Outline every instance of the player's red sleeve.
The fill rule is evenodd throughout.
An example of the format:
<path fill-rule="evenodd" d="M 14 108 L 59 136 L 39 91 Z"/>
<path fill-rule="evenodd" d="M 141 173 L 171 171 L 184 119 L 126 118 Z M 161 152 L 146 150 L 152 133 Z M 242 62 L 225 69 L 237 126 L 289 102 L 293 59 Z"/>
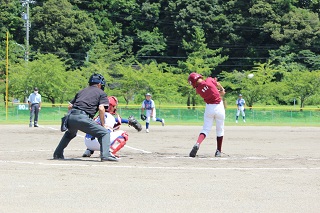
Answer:
<path fill-rule="evenodd" d="M 217 86 L 217 79 L 215 78 L 209 77 L 208 79 L 216 86 Z"/>

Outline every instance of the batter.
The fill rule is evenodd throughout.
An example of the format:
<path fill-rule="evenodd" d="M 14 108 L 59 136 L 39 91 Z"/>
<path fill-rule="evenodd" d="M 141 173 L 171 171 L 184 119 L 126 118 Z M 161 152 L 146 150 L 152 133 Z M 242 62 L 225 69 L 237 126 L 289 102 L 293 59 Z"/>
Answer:
<path fill-rule="evenodd" d="M 222 99 L 222 96 L 224 96 L 225 92 L 224 88 L 221 85 L 215 78 L 208 77 L 205 81 L 200 74 L 194 72 L 189 75 L 188 80 L 189 84 L 191 85 L 196 89 L 196 93 L 200 95 L 204 100 L 206 104 L 204 115 L 204 124 L 202 130 L 199 135 L 196 143 L 193 147 L 189 155 L 191 157 L 195 157 L 200 145 L 210 132 L 214 121 L 216 122 L 217 148 L 215 153 L 215 157 L 221 157 L 222 144 L 224 133 L 224 129 L 225 111 Z"/>

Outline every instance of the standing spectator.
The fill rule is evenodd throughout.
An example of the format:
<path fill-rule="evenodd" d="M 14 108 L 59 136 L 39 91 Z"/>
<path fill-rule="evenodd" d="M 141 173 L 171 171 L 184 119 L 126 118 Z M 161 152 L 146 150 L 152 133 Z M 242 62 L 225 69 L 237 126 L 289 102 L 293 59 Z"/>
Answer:
<path fill-rule="evenodd" d="M 118 159 L 109 151 L 110 145 L 110 131 L 108 131 L 105 120 L 105 111 L 109 104 L 108 100 L 107 95 L 104 91 L 105 84 L 105 80 L 103 76 L 99 74 L 93 74 L 90 78 L 88 82 L 89 86 L 79 91 L 71 101 L 68 107 L 70 111 L 67 122 L 67 127 L 68 129 L 63 136 L 54 152 L 53 157 L 55 159 L 64 159 L 64 150 L 68 145 L 71 140 L 77 135 L 78 130 L 89 134 L 94 137 L 98 138 L 98 141 L 100 145 L 100 153 L 101 161 L 117 161 Z M 100 122 L 99 124 L 92 119 L 99 110 L 99 114 Z"/>
<path fill-rule="evenodd" d="M 239 94 L 239 96 L 236 102 L 237 107 L 236 118 L 236 123 L 238 123 L 238 118 L 240 114 L 241 111 L 241 113 L 243 118 L 243 122 L 247 122 L 245 120 L 245 101 L 242 97 L 242 94 Z"/>
<path fill-rule="evenodd" d="M 32 127 L 32 121 L 34 118 L 34 127 L 39 127 L 38 124 L 38 118 L 39 112 L 41 109 L 41 95 L 40 95 L 37 87 L 35 87 L 34 90 L 34 92 L 29 95 L 28 101 L 30 113 L 30 118 L 29 127 Z"/>
<path fill-rule="evenodd" d="M 142 103 L 141 112 L 141 119 L 146 121 L 146 132 L 149 133 L 149 129 L 150 117 L 153 121 L 157 121 L 162 123 L 162 127 L 165 124 L 164 119 L 158 118 L 156 117 L 156 113 L 155 104 L 153 100 L 150 98 L 152 97 L 150 93 L 148 93 L 145 95 L 145 99 Z M 144 109 L 146 112 L 146 114 L 144 114 Z"/>
<path fill-rule="evenodd" d="M 198 94 L 203 98 L 206 104 L 204 115 L 204 124 L 202 130 L 199 135 L 196 143 L 193 147 L 189 155 L 191 157 L 195 157 L 200 145 L 203 141 L 208 135 L 211 130 L 214 121 L 216 121 L 217 148 L 215 153 L 215 157 L 221 157 L 222 144 L 223 140 L 224 133 L 224 129 L 225 111 L 222 99 L 221 97 L 225 94 L 225 90 L 217 80 L 218 79 L 209 77 L 205 81 L 200 74 L 194 72 L 189 75 L 188 80 L 189 84 L 193 86 Z"/>

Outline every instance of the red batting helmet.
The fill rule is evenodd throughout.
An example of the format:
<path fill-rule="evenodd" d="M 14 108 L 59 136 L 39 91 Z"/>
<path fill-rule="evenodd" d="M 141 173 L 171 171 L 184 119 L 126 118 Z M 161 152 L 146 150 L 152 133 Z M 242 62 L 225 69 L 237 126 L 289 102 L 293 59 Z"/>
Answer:
<path fill-rule="evenodd" d="M 194 72 L 190 74 L 188 78 L 188 80 L 189 84 L 193 86 L 194 88 L 198 85 L 196 83 L 199 78 L 203 78 L 201 77 L 203 76 L 197 73 Z"/>
<path fill-rule="evenodd" d="M 116 97 L 114 96 L 109 96 L 108 98 L 109 102 L 109 106 L 107 111 L 112 114 L 113 113 L 117 112 L 116 111 L 116 108 L 118 104 L 118 101 Z M 114 111 L 109 111 L 112 109 Z"/>

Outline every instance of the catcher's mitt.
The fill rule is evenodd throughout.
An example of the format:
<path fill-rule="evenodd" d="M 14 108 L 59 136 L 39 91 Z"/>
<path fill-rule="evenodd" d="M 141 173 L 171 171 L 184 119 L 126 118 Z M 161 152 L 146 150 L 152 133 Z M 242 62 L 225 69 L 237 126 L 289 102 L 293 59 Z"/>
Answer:
<path fill-rule="evenodd" d="M 143 114 L 141 114 L 141 120 L 145 121 L 147 118 L 147 116 Z"/>
<path fill-rule="evenodd" d="M 128 122 L 129 126 L 130 126 L 134 127 L 137 131 L 141 131 L 142 129 L 142 127 L 140 123 L 131 115 L 130 117 L 129 115 Z"/>

